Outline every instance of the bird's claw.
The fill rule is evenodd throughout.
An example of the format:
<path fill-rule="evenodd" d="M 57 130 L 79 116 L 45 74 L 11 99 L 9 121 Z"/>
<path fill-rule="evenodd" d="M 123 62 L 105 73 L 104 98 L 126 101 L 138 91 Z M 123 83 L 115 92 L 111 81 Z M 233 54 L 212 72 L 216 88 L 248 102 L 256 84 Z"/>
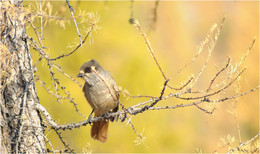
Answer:
<path fill-rule="evenodd" d="M 103 117 L 107 117 L 108 115 L 108 113 L 105 113 L 101 116 Z"/>
<path fill-rule="evenodd" d="M 88 118 L 89 122 L 90 121 L 93 119 L 93 115 L 94 109 L 93 109 Z M 91 122 L 90 123 L 91 125 Z"/>

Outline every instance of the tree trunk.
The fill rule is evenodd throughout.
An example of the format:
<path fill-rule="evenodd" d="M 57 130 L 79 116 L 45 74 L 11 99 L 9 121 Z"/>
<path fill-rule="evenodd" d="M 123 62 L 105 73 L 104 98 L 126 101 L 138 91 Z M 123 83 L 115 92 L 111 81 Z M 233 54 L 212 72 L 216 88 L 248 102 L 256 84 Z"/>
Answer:
<path fill-rule="evenodd" d="M 31 55 L 29 51 L 29 47 L 27 42 L 25 21 L 27 17 L 23 7 L 19 1 L 12 2 L 6 1 L 2 1 L 0 4 L 1 11 L 0 15 L 1 35 L 1 42 L 0 46 L 1 50 L 1 83 L 0 92 L 1 90 L 0 105 L 0 153 L 20 153 L 24 152 L 33 153 L 42 153 L 46 152 L 46 147 L 44 137 L 44 130 L 41 124 L 41 119 L 40 114 L 36 111 L 34 107 L 36 103 L 39 103 L 35 85 Z"/>

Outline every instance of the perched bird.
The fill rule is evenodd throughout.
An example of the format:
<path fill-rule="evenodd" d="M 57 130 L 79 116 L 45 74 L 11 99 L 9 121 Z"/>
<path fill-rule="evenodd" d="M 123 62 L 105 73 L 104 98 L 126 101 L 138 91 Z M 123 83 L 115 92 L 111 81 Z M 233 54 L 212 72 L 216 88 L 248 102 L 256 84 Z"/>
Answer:
<path fill-rule="evenodd" d="M 101 67 L 97 61 L 93 59 L 85 63 L 80 67 L 80 71 L 77 77 L 82 77 L 85 81 L 85 85 L 84 83 L 83 91 L 88 102 L 92 108 L 95 114 L 95 117 L 101 116 L 106 113 L 115 112 L 118 110 L 119 98 L 119 92 L 118 87 L 116 83 L 108 71 L 106 71 Z M 94 122 L 91 128 L 91 137 L 102 142 L 106 142 L 106 141 L 108 137 L 108 131 L 109 121 L 110 120 L 105 119 L 97 122 Z M 112 121 L 113 121 L 113 119 L 109 119 Z"/>

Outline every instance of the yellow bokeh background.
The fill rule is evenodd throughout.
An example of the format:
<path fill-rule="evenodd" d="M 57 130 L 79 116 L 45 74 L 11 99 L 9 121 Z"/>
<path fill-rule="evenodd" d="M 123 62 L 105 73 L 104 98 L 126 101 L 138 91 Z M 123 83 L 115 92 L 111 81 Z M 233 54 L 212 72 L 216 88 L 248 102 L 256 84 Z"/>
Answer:
<path fill-rule="evenodd" d="M 201 42 L 206 36 L 212 25 L 221 23 L 222 18 L 226 15 L 226 20 L 208 65 L 195 87 L 197 89 L 203 89 L 207 87 L 213 77 L 227 61 L 228 57 L 232 59 L 231 63 L 235 66 L 241 59 L 252 40 L 256 38 L 255 44 L 244 65 L 247 69 L 240 79 L 240 92 L 244 92 L 259 85 L 259 2 L 233 1 L 226 2 L 222 1 L 217 2 L 211 1 L 194 2 L 160 1 L 157 10 L 157 22 L 152 26 L 153 12 L 155 5 L 154 1 L 133 2 L 133 17 L 138 20 L 151 43 L 155 54 L 167 77 L 171 78 L 175 73 L 193 58 Z M 218 149 L 218 144 L 222 143 L 221 139 L 229 135 L 238 140 L 237 127 L 234 117 L 228 110 L 233 110 L 232 105 L 235 101 L 227 101 L 218 105 L 214 115 L 208 115 L 195 107 L 179 108 L 171 110 L 147 111 L 132 117 L 132 121 L 137 131 L 146 137 L 144 144 L 136 145 L 134 141 L 138 138 L 129 124 L 118 122 L 110 123 L 108 140 L 105 144 L 92 140 L 90 136 L 90 126 L 81 127 L 80 129 L 61 131 L 64 139 L 76 152 L 149 152 L 196 152 L 196 148 L 204 152 L 212 152 Z M 124 89 L 128 90 L 131 95 L 146 95 L 159 96 L 164 80 L 148 50 L 144 40 L 137 29 L 128 22 L 131 12 L 131 1 L 122 2 L 110 1 L 70 1 L 74 8 L 76 17 L 81 11 L 92 12 L 99 17 L 99 29 L 91 33 L 90 39 L 72 55 L 57 61 L 64 71 L 82 84 L 85 82 L 76 78 L 81 65 L 91 59 L 96 59 L 102 67 L 110 72 L 118 84 Z M 43 44 L 48 48 L 44 50 L 52 57 L 72 51 L 70 47 L 79 44 L 79 39 L 72 19 L 69 23 L 65 23 L 64 30 L 57 21 L 47 23 L 43 28 L 44 39 Z M 259 90 L 238 99 L 237 110 L 242 141 L 246 141 L 256 135 L 259 131 Z M 65 100 L 60 105 L 37 81 L 37 90 L 40 101 L 48 110 L 57 123 L 64 124 L 85 120 L 85 118 L 78 114 L 72 104 Z M 92 110 L 85 99 L 80 87 L 62 74 L 56 71 L 55 75 L 71 94 L 81 113 L 87 116 Z M 197 75 L 206 58 L 207 48 L 198 59 L 186 70 L 169 82 L 173 87 L 178 87 L 189 78 L 191 74 Z M 67 4 L 63 1 L 51 1 L 53 16 L 56 11 L 56 16 L 71 17 Z M 36 73 L 42 81 L 46 82 L 47 87 L 51 87 L 50 74 L 46 65 L 46 61 L 42 60 L 37 66 L 38 70 Z M 53 130 L 46 130 L 46 135 L 56 149 L 65 149 Z M 147 99 L 131 99 L 121 96 L 120 101 L 127 107 Z M 158 105 L 174 105 L 186 102 L 171 98 L 167 100 L 159 102 Z M 25 1 L 24 5 L 28 5 L 36 11 L 39 1 Z M 38 60 L 39 54 L 31 48 L 34 63 Z M 27 33 L 36 39 L 33 29 L 28 26 Z M 80 30 L 84 37 L 86 32 L 81 23 Z M 34 23 L 40 27 L 39 19 Z M 81 18 L 77 18 L 78 23 Z"/>

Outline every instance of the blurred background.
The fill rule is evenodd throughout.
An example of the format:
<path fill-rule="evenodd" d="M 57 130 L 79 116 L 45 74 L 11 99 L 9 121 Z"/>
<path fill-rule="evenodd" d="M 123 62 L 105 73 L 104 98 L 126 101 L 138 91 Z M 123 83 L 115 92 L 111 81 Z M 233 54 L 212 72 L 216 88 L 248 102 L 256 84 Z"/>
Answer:
<path fill-rule="evenodd" d="M 110 1 L 71 1 L 70 3 L 76 11 L 75 16 L 85 13 L 92 12 L 95 16 L 95 20 L 99 19 L 98 25 L 99 29 L 92 32 L 86 43 L 73 54 L 61 60 L 56 61 L 66 73 L 72 76 L 83 85 L 84 81 L 76 78 L 81 65 L 91 59 L 96 59 L 102 67 L 110 72 L 118 84 L 132 95 L 144 95 L 159 96 L 164 80 L 148 50 L 144 40 L 137 29 L 128 22 L 131 14 L 140 24 L 150 41 L 157 59 L 168 78 L 170 78 L 196 55 L 198 47 L 206 36 L 210 29 L 215 23 L 220 24 L 225 15 L 226 20 L 209 63 L 197 84 L 196 89 L 205 89 L 218 71 L 226 64 L 228 57 L 232 59 L 231 64 L 235 66 L 243 56 L 252 40 L 256 37 L 256 42 L 244 65 L 247 69 L 240 79 L 239 92 L 244 92 L 259 85 L 259 1 L 248 2 L 244 1 L 196 2 L 160 1 L 157 6 L 157 15 L 156 22 L 153 22 L 156 1 L 133 2 L 127 1 L 120 2 Z M 223 142 L 221 138 L 227 139 L 228 135 L 235 138 L 234 147 L 239 145 L 237 126 L 239 124 L 242 142 L 252 138 L 259 132 L 259 90 L 237 99 L 237 123 L 233 114 L 235 100 L 217 104 L 215 114 L 209 115 L 195 107 L 180 108 L 172 110 L 149 111 L 131 117 L 137 131 L 146 138 L 143 144 L 138 145 L 134 142 L 137 137 L 129 124 L 118 122 L 110 123 L 108 141 L 104 144 L 90 138 L 90 125 L 69 131 L 62 131 L 63 138 L 77 152 L 127 152 L 131 153 L 138 152 L 184 152 L 188 153 L 197 152 L 212 152 L 219 149 Z M 73 21 L 64 22 L 56 20 L 44 23 L 43 32 L 44 37 L 43 44 L 48 47 L 45 51 L 53 57 L 72 51 L 80 42 Z M 57 123 L 64 124 L 86 120 L 83 116 L 78 114 L 72 104 L 67 101 L 59 104 L 54 97 L 48 94 L 44 88 L 37 83 L 38 94 L 40 101 L 48 110 Z M 80 87 L 62 74 L 56 71 L 56 76 L 71 94 L 81 113 L 88 117 L 91 111 Z M 193 74 L 197 75 L 207 56 L 207 46 L 199 58 L 186 70 L 170 81 L 170 86 L 181 87 L 181 82 L 185 82 Z M 71 18 L 70 12 L 65 1 L 50 1 L 49 3 L 42 1 L 42 10 L 48 12 L 53 16 L 58 16 L 66 18 Z M 50 74 L 46 65 L 46 61 L 42 60 L 37 66 L 38 70 L 36 73 L 42 81 L 46 82 L 47 87 L 51 87 Z M 53 130 L 47 130 L 46 134 L 53 146 L 59 149 L 65 149 Z M 120 102 L 127 107 L 147 99 L 134 99 L 121 96 Z M 23 5 L 39 13 L 39 1 L 25 1 Z M 157 105 L 174 105 L 187 102 L 172 98 L 161 102 Z M 79 28 L 84 39 L 87 25 L 82 18 L 75 18 L 79 24 Z M 35 63 L 39 58 L 39 54 L 31 48 L 32 55 Z M 36 38 L 33 29 L 28 26 L 28 35 Z M 229 90 L 226 96 L 231 96 L 237 89 L 237 82 L 233 91 Z M 40 26 L 39 17 L 34 24 Z"/>

